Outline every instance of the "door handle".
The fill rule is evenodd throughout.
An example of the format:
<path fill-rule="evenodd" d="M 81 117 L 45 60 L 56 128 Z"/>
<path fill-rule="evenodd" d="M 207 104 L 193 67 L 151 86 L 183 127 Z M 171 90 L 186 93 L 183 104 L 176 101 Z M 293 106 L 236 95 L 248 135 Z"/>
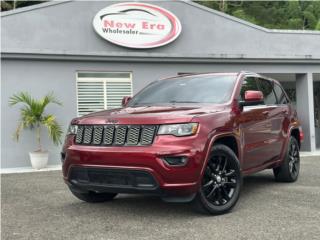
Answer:
<path fill-rule="evenodd" d="M 261 113 L 264 115 L 267 116 L 269 113 L 269 111 L 265 111 Z"/>

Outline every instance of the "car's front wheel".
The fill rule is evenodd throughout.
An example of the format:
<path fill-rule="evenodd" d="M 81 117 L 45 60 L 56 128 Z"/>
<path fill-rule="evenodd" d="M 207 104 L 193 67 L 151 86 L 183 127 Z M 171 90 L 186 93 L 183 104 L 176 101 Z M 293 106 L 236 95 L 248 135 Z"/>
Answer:
<path fill-rule="evenodd" d="M 274 174 L 276 181 L 285 182 L 292 182 L 296 181 L 299 175 L 300 167 L 300 162 L 299 145 L 297 140 L 292 135 L 289 140 L 289 144 L 288 145 L 286 154 L 282 163 L 280 166 L 273 169 Z"/>
<path fill-rule="evenodd" d="M 86 192 L 80 192 L 70 187 L 70 190 L 74 196 L 83 201 L 91 203 L 96 203 L 110 201 L 114 199 L 116 197 L 117 193 L 98 193 L 90 191 Z"/>
<path fill-rule="evenodd" d="M 234 152 L 228 147 L 221 144 L 213 145 L 212 151 L 204 172 L 200 188 L 194 200 L 194 203 L 198 209 L 203 210 L 211 214 L 222 214 L 232 209 L 236 203 L 239 197 L 242 180 L 239 161 Z"/>

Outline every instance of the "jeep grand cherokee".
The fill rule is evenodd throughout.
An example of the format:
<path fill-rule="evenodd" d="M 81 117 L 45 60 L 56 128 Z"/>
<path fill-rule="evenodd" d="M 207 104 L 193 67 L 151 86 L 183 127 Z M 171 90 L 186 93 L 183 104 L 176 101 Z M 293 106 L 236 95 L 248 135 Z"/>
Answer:
<path fill-rule="evenodd" d="M 215 73 L 179 76 L 152 82 L 132 98 L 124 97 L 122 108 L 97 112 L 73 119 L 69 127 L 62 153 L 63 171 L 64 179 L 73 194 L 78 198 L 87 202 L 99 202 L 112 200 L 118 193 L 140 193 L 157 195 L 168 201 L 192 202 L 196 207 L 212 214 L 220 214 L 229 211 L 238 201 L 243 176 L 266 169 L 273 169 L 275 179 L 279 181 L 294 182 L 299 176 L 299 150 L 303 135 L 296 112 L 292 107 L 289 99 L 279 82 L 254 73 L 241 72 L 239 73 Z"/>

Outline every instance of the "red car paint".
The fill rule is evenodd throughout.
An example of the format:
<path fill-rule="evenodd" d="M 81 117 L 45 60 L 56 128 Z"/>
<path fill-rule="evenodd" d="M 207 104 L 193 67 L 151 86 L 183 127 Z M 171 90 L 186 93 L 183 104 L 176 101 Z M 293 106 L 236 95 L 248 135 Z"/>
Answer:
<path fill-rule="evenodd" d="M 191 122 L 200 123 L 196 135 L 181 137 L 169 135 L 156 135 L 152 144 L 148 146 L 111 146 L 107 147 L 79 145 L 75 144 L 75 135 L 68 135 L 63 146 L 63 175 L 66 183 L 71 184 L 69 180 L 70 169 L 75 166 L 86 167 L 129 170 L 130 169 L 147 171 L 154 177 L 158 184 L 160 189 L 171 195 L 182 196 L 193 194 L 197 192 L 211 148 L 217 141 L 230 137 L 236 140 L 237 146 L 236 154 L 240 162 L 241 170 L 244 175 L 249 174 L 268 168 L 272 168 L 280 165 L 283 159 L 290 134 L 294 131 L 298 133 L 298 138 L 302 138 L 303 134 L 295 113 L 290 104 L 257 107 L 247 111 L 239 105 L 239 96 L 243 79 L 249 76 L 266 78 L 256 74 L 244 72 L 238 73 L 213 73 L 204 75 L 236 75 L 236 80 L 231 97 L 226 103 L 200 105 L 192 104 L 185 106 L 152 106 L 130 107 L 99 112 L 71 120 L 71 124 L 86 125 L 96 125 L 116 122 L 120 125 L 150 124 L 159 125 L 171 123 L 186 123 Z M 185 166 L 170 166 L 162 159 L 167 156 L 185 156 L 188 160 Z M 262 97 L 259 92 L 248 92 L 246 98 L 257 100 Z M 299 139 L 299 144 L 303 139 Z"/>

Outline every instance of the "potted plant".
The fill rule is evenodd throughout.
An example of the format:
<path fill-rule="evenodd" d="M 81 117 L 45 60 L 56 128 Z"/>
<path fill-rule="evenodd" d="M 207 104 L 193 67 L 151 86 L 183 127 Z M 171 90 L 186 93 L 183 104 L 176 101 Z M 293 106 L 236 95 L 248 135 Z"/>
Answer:
<path fill-rule="evenodd" d="M 14 134 L 14 138 L 18 141 L 22 130 L 25 129 L 35 130 L 36 134 L 36 138 L 38 145 L 38 149 L 35 151 L 29 153 L 32 167 L 36 169 L 40 169 L 46 167 L 48 160 L 48 151 L 44 150 L 41 143 L 41 131 L 44 126 L 47 130 L 49 136 L 53 142 L 53 143 L 57 145 L 61 143 L 61 137 L 63 133 L 60 126 L 57 122 L 52 114 L 45 114 L 45 110 L 48 104 L 54 103 L 52 104 L 62 105 L 53 95 L 52 93 L 48 94 L 39 100 L 31 97 L 29 93 L 23 92 L 13 95 L 10 99 L 9 104 L 12 106 L 18 104 L 23 104 L 23 106 L 20 110 L 21 117 L 17 128 Z"/>

